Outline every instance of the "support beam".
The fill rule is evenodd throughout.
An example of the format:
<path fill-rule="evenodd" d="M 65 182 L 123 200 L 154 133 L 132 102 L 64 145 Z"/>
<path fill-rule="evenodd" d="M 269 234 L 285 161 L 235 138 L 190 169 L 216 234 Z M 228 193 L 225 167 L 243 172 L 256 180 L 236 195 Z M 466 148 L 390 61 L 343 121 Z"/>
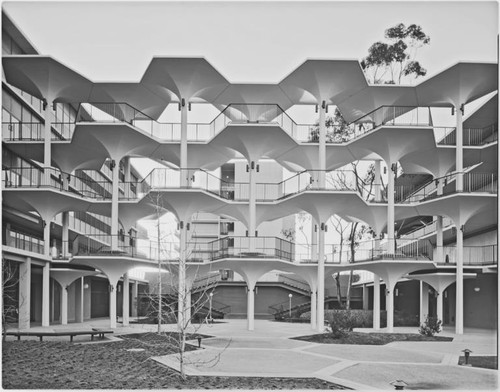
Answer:
<path fill-rule="evenodd" d="M 319 174 L 319 188 L 324 189 L 326 185 L 326 131 L 325 116 L 326 118 L 326 102 L 323 100 L 319 106 L 319 149 L 318 158 L 319 156 L 318 166 L 320 171 Z"/>
<path fill-rule="evenodd" d="M 254 296 L 255 292 L 255 283 L 251 282 L 251 283 L 247 282 L 247 328 L 250 332 L 254 330 L 254 308 L 255 300 Z"/>
<path fill-rule="evenodd" d="M 61 306 L 60 304 L 61 310 L 61 324 L 63 325 L 67 325 L 68 323 L 68 286 L 60 286 L 62 287 L 61 292 Z"/>
<path fill-rule="evenodd" d="M 319 230 L 318 251 L 319 254 L 318 259 L 317 283 L 318 287 L 317 292 L 317 328 L 319 332 L 324 332 L 324 303 L 325 281 L 325 268 L 324 264 L 325 242 L 325 225 L 320 223 L 318 230 Z"/>
<path fill-rule="evenodd" d="M 373 327 L 376 331 L 380 329 L 380 278 L 378 275 L 374 274 L 374 282 L 373 303 Z"/>
<path fill-rule="evenodd" d="M 44 327 L 49 326 L 50 322 L 49 320 L 50 314 L 50 263 L 48 262 L 43 266 L 42 279 L 42 326 Z"/>
<path fill-rule="evenodd" d="M 122 311 L 122 325 L 124 326 L 128 326 L 129 324 L 129 316 L 130 312 L 129 299 L 130 290 L 129 289 L 129 275 L 130 274 L 126 273 L 123 276 L 123 290 Z"/>
<path fill-rule="evenodd" d="M 109 303 L 110 309 L 109 308 L 110 320 L 110 328 L 117 328 L 117 296 L 116 291 L 117 293 L 117 286 L 115 281 L 113 285 L 110 281 Z"/>
<path fill-rule="evenodd" d="M 455 110 L 456 114 L 456 170 L 457 174 L 456 183 L 456 192 L 463 192 L 463 126 L 462 121 L 463 115 L 462 111 L 458 105 Z"/>
<path fill-rule="evenodd" d="M 463 334 L 463 325 L 464 303 L 464 293 L 463 260 L 463 229 L 464 227 L 459 220 L 458 222 L 456 222 L 457 231 L 456 254 L 457 254 L 456 261 L 456 303 L 455 326 L 455 334 Z"/>
<path fill-rule="evenodd" d="M 443 300 L 444 300 L 443 296 L 444 290 L 440 290 L 442 291 L 437 292 L 437 299 L 436 297 L 437 305 L 437 312 L 436 310 L 437 315 L 437 319 L 443 321 Z"/>
<path fill-rule="evenodd" d="M 395 219 L 395 202 L 394 198 L 395 184 L 395 173 L 392 169 L 391 163 L 387 161 L 388 169 L 388 179 L 387 196 L 388 200 L 387 215 L 387 224 L 388 246 L 388 254 L 395 254 L 395 233 L 394 229 Z M 397 170 L 396 164 L 394 167 Z"/>
<path fill-rule="evenodd" d="M 317 295 L 316 291 L 312 291 L 310 295 L 311 297 L 311 318 L 310 322 L 311 326 L 311 329 L 315 330 L 317 327 Z"/>
<path fill-rule="evenodd" d="M 181 114 L 181 129 L 180 152 L 180 169 L 187 169 L 188 163 L 187 165 L 188 160 L 187 155 L 188 151 L 187 144 L 187 134 L 188 126 L 187 128 L 188 114 L 188 104 L 183 97 L 181 100 L 180 108 Z M 181 187 L 187 187 L 189 184 L 189 179 L 188 181 L 189 174 L 187 170 L 180 170 L 180 183 Z"/>
<path fill-rule="evenodd" d="M 84 319 L 84 277 L 81 277 L 75 281 L 75 321 L 78 323 L 82 323 Z"/>
<path fill-rule="evenodd" d="M 120 162 L 117 160 L 112 160 L 111 164 L 112 172 L 112 192 L 111 215 L 111 250 L 118 250 L 118 242 L 119 222 L 118 218 L 119 208 L 119 166 Z"/>
<path fill-rule="evenodd" d="M 387 325 L 387 332 L 393 333 L 394 321 L 394 286 L 392 287 L 388 284 L 386 282 L 385 288 L 386 286 L 385 294 L 386 292 L 386 303 Z"/>
<path fill-rule="evenodd" d="M 52 110 L 52 100 L 47 99 L 45 108 L 44 119 L 45 124 L 44 125 L 44 167 L 51 167 L 51 149 L 52 129 L 51 131 L 52 125 L 52 119 L 53 115 Z"/>
<path fill-rule="evenodd" d="M 18 325 L 19 329 L 26 329 L 30 328 L 31 288 L 31 259 L 32 258 L 28 257 L 25 262 L 21 263 L 19 267 L 19 294 L 18 311 L 19 323 Z"/>

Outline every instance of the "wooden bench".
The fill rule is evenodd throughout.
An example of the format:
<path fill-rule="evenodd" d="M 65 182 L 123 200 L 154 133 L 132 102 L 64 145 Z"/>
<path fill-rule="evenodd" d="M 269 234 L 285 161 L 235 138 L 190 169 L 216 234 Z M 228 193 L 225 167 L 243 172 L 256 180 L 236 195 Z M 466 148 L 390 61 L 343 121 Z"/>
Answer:
<path fill-rule="evenodd" d="M 114 332 L 111 330 L 106 330 L 94 328 L 92 330 L 80 331 L 58 331 L 36 332 L 21 332 L 9 331 L 4 334 L 10 336 L 16 336 L 18 341 L 21 340 L 21 336 L 34 336 L 38 337 L 40 341 L 43 341 L 43 337 L 68 336 L 70 337 L 70 341 L 73 342 L 74 336 L 86 335 L 90 335 L 93 342 L 94 336 L 98 335 L 100 339 L 104 338 L 105 334 L 111 334 Z"/>

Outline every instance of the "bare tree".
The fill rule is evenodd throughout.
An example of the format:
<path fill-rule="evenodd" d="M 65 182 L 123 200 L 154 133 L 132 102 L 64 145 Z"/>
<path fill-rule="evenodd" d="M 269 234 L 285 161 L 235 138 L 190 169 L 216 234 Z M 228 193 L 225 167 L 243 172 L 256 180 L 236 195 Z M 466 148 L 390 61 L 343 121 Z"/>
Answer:
<path fill-rule="evenodd" d="M 3 342 L 6 338 L 5 332 L 6 333 L 8 327 L 10 323 L 18 322 L 19 314 L 19 309 L 24 302 L 24 298 L 19 295 L 20 274 L 19 265 L 15 263 L 2 258 L 2 296 L 1 301 L 2 311 L 2 324 Z"/>

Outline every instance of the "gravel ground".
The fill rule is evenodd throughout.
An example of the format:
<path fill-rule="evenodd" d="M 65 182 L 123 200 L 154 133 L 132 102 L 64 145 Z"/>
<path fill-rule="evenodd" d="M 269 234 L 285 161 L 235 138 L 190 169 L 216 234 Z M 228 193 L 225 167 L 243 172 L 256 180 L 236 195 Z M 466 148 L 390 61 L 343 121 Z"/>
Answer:
<path fill-rule="evenodd" d="M 346 389 L 339 385 L 312 378 L 292 379 L 288 378 L 240 377 L 215 377 L 189 376 L 184 382 L 178 373 L 149 359 L 152 356 L 166 355 L 173 353 L 173 347 L 168 344 L 168 338 L 151 333 L 122 336 L 123 341 L 100 343 L 82 344 L 48 341 L 41 342 L 30 340 L 4 342 L 2 348 L 2 386 L 6 389 L 182 389 Z M 129 349 L 144 349 L 144 351 L 126 351 Z M 197 349 L 191 345 L 190 350 Z"/>

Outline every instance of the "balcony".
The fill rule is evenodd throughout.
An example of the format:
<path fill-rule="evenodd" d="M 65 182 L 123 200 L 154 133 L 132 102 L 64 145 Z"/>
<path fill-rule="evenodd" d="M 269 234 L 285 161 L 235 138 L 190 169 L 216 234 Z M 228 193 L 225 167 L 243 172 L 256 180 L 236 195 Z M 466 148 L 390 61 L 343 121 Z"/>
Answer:
<path fill-rule="evenodd" d="M 486 245 L 482 246 L 463 246 L 463 264 L 466 266 L 475 266 L 496 265 L 498 261 L 498 245 Z M 443 260 L 438 262 L 440 266 L 451 265 L 456 265 L 457 261 L 457 250 L 456 246 L 443 246 Z"/>
<path fill-rule="evenodd" d="M 497 141 L 498 137 L 498 124 L 495 123 L 483 128 L 463 128 L 463 146 L 480 146 Z M 452 127 L 434 127 L 437 144 L 441 146 L 456 146 L 456 128 Z"/>

